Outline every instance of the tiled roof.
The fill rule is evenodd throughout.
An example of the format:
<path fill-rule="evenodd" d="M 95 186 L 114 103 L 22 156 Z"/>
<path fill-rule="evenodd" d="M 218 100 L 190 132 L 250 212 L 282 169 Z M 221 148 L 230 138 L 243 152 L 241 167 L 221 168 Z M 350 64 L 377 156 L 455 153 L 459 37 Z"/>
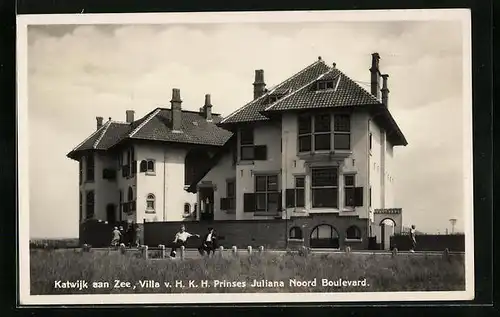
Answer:
<path fill-rule="evenodd" d="M 212 122 L 209 122 L 197 112 L 191 112 L 183 111 L 182 114 L 181 132 L 175 132 L 171 130 L 172 122 L 171 109 L 160 109 L 160 111 L 146 122 L 139 130 L 129 137 L 135 139 L 151 140 L 195 144 L 199 144 L 221 146 L 231 137 L 232 133 L 226 130 L 221 128 L 216 125 L 221 120 L 219 116 L 214 116 Z"/>
<path fill-rule="evenodd" d="M 268 112 L 281 111 L 300 109 L 326 108 L 348 106 L 355 106 L 381 104 L 377 99 L 347 76 L 337 69 L 333 68 L 327 73 L 321 76 L 319 80 L 332 80 L 334 88 L 330 89 L 320 90 L 316 90 L 316 81 L 312 82 L 307 86 L 300 89 L 279 100 L 265 109 L 262 113 Z"/>
<path fill-rule="evenodd" d="M 329 70 L 329 67 L 320 59 L 289 78 L 278 85 L 259 98 L 251 101 L 241 108 L 231 114 L 223 120 L 222 119 L 221 124 L 230 124 L 234 123 L 267 120 L 268 118 L 259 113 L 269 107 L 267 95 L 272 95 L 274 91 L 283 92 L 291 91 L 291 93 L 314 81 L 321 75 Z"/>
<path fill-rule="evenodd" d="M 223 146 L 233 133 L 217 126 L 221 119 L 220 115 L 214 114 L 211 121 L 207 121 L 199 112 L 187 111 L 182 111 L 181 120 L 181 132 L 172 132 L 171 125 L 171 109 L 157 108 L 140 119 L 130 123 L 108 121 L 99 129 L 92 134 L 84 141 L 69 153 L 67 157 L 74 158 L 78 152 L 90 150 L 107 150 L 121 142 L 127 139 L 142 140 L 154 140 L 159 141 L 218 146 Z"/>

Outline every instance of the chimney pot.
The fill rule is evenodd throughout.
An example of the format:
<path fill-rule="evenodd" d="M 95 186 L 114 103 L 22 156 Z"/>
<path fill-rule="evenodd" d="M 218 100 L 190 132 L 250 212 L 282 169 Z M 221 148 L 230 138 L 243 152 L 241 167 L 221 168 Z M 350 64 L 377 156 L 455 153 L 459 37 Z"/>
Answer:
<path fill-rule="evenodd" d="M 384 74 L 380 76 L 382 77 L 382 83 L 381 96 L 382 102 L 387 108 L 388 106 L 388 95 L 390 91 L 389 92 L 388 85 L 388 79 L 389 75 L 388 74 Z"/>
<path fill-rule="evenodd" d="M 103 117 L 96 117 L 96 129 L 99 130 L 103 125 Z"/>
<path fill-rule="evenodd" d="M 322 57 L 320 56 L 318 56 L 318 60 L 321 61 L 322 59 Z"/>
<path fill-rule="evenodd" d="M 133 110 L 127 110 L 126 113 L 126 122 L 128 123 L 132 123 L 134 121 L 134 117 L 135 111 Z"/>
<path fill-rule="evenodd" d="M 379 65 L 380 57 L 378 53 L 373 53 L 372 56 L 372 64 L 370 69 L 371 75 L 371 94 L 378 100 L 380 100 L 380 74 Z"/>
<path fill-rule="evenodd" d="M 254 88 L 254 99 L 256 99 L 260 97 L 264 94 L 265 94 L 266 89 L 266 85 L 264 81 L 264 70 L 260 69 L 259 70 L 255 70 L 255 80 L 253 84 Z"/>
<path fill-rule="evenodd" d="M 333 68 L 336 68 L 336 63 L 334 61 L 332 64 Z"/>
<path fill-rule="evenodd" d="M 203 107 L 203 114 L 205 118 L 207 121 L 211 121 L 212 119 L 212 111 L 211 98 L 210 94 L 206 94 L 205 97 L 205 103 Z"/>
<path fill-rule="evenodd" d="M 171 108 L 172 130 L 175 131 L 181 131 L 182 115 L 182 110 L 181 106 L 182 102 L 180 95 L 180 89 L 176 88 L 173 88 L 172 91 Z"/>

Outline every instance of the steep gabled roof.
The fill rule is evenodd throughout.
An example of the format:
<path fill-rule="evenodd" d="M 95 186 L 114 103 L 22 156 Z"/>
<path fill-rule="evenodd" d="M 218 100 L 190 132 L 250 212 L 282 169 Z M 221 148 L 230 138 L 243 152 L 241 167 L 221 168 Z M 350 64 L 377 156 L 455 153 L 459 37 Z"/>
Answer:
<path fill-rule="evenodd" d="M 163 108 L 156 108 L 142 118 L 131 123 L 116 122 L 111 120 L 107 122 L 69 153 L 67 156 L 75 160 L 80 152 L 92 150 L 107 150 L 117 145 L 125 140 L 149 140 L 169 142 L 191 144 L 218 146 L 223 146 L 233 133 L 217 126 L 222 118 L 217 114 L 212 114 L 212 121 L 207 121 L 200 112 L 188 111 L 181 111 L 181 132 L 172 132 L 171 110 Z"/>
<path fill-rule="evenodd" d="M 265 116 L 260 113 L 269 106 L 267 97 L 275 92 L 282 93 L 286 93 L 290 94 L 308 84 L 316 80 L 321 75 L 329 70 L 329 67 L 325 64 L 323 60 L 319 59 L 317 61 L 303 69 L 276 86 L 261 97 L 251 101 L 239 109 L 228 116 L 220 122 L 220 126 L 237 123 L 267 120 L 269 119 Z"/>
<path fill-rule="evenodd" d="M 343 73 L 334 67 L 326 73 L 319 77 L 314 81 L 272 104 L 263 111 L 261 113 L 301 109 L 328 108 L 350 106 L 375 105 L 382 104 L 372 95 Z M 317 90 L 317 81 L 323 81 L 326 80 L 333 81 L 333 89 Z"/>

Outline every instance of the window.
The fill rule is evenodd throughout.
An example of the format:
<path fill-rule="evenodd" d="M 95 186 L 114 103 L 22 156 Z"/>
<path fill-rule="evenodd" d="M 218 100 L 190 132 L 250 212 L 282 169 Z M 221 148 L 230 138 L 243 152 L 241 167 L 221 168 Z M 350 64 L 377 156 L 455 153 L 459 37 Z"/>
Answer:
<path fill-rule="evenodd" d="M 253 160 L 254 158 L 254 136 L 253 129 L 251 128 L 245 128 L 240 130 L 240 156 L 241 160 Z"/>
<path fill-rule="evenodd" d="M 350 124 L 350 116 L 343 114 L 338 114 L 334 116 L 334 150 L 350 150 L 350 133 L 351 129 Z"/>
<path fill-rule="evenodd" d="M 331 115 L 328 113 L 324 114 L 321 114 L 314 116 L 314 148 L 316 151 L 321 150 L 330 150 L 331 140 Z"/>
<path fill-rule="evenodd" d="M 155 212 L 155 195 L 153 194 L 149 194 L 147 195 L 146 204 L 146 212 L 150 213 Z"/>
<path fill-rule="evenodd" d="M 369 149 L 371 152 L 372 148 L 372 133 L 369 133 Z"/>
<path fill-rule="evenodd" d="M 299 152 L 307 152 L 311 151 L 312 133 L 311 116 L 309 115 L 300 115 L 299 117 L 298 128 L 298 142 Z"/>
<path fill-rule="evenodd" d="M 86 167 L 86 181 L 88 182 L 92 182 L 94 181 L 95 167 L 94 157 L 92 154 L 87 156 Z"/>
<path fill-rule="evenodd" d="M 318 90 L 333 89 L 334 87 L 333 81 L 319 81 L 317 85 L 317 88 Z"/>
<path fill-rule="evenodd" d="M 295 207 L 305 207 L 305 177 L 303 176 L 296 176 L 295 179 Z"/>
<path fill-rule="evenodd" d="M 338 208 L 338 167 L 330 167 L 328 168 L 316 168 L 312 170 L 312 181 L 311 185 L 312 197 L 312 208 Z"/>
<path fill-rule="evenodd" d="M 296 227 L 292 227 L 289 232 L 289 239 L 303 239 L 302 230 L 300 227 L 294 226 Z"/>
<path fill-rule="evenodd" d="M 344 175 L 344 194 L 345 192 L 344 202 L 345 206 L 350 207 L 354 207 L 355 205 L 355 175 Z"/>
<path fill-rule="evenodd" d="M 191 211 L 191 207 L 189 203 L 185 203 L 184 206 L 184 215 L 189 215 Z"/>
<path fill-rule="evenodd" d="M 373 206 L 372 205 L 372 189 L 370 185 L 369 192 L 369 207 Z"/>
<path fill-rule="evenodd" d="M 79 195 L 79 221 L 81 222 L 83 219 L 83 200 L 82 193 L 80 190 Z"/>
<path fill-rule="evenodd" d="M 361 233 L 360 229 L 356 226 L 352 225 L 354 226 L 350 226 L 346 231 L 346 239 L 350 239 L 361 240 Z"/>
<path fill-rule="evenodd" d="M 94 191 L 92 190 L 86 192 L 86 218 L 89 219 L 94 217 L 94 211 L 95 213 L 94 206 L 94 200 L 95 202 Z"/>
<path fill-rule="evenodd" d="M 79 183 L 81 186 L 83 179 L 83 158 L 80 158 L 79 163 Z"/>
<path fill-rule="evenodd" d="M 134 196 L 132 187 L 129 187 L 128 190 L 128 196 L 127 194 L 128 202 L 129 202 L 134 200 Z"/>
<path fill-rule="evenodd" d="M 236 208 L 236 185 L 234 180 L 228 180 L 226 186 L 227 208 L 229 210 L 235 210 Z"/>
<path fill-rule="evenodd" d="M 142 160 L 140 163 L 140 172 L 144 172 L 148 174 L 154 174 L 155 172 L 155 161 L 150 159 L 148 160 Z"/>
<path fill-rule="evenodd" d="M 255 205 L 256 211 L 273 212 L 279 211 L 279 206 L 281 203 L 279 198 L 280 194 L 278 184 L 278 175 L 260 175 L 255 177 L 255 194 L 256 200 Z"/>

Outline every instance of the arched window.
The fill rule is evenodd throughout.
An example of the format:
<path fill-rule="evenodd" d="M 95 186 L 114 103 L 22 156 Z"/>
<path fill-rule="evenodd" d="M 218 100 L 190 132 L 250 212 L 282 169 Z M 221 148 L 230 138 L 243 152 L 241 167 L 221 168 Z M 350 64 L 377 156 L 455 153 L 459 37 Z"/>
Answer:
<path fill-rule="evenodd" d="M 296 226 L 297 227 L 293 227 L 290 229 L 289 236 L 290 239 L 303 239 L 302 230 L 301 228 Z"/>
<path fill-rule="evenodd" d="M 146 160 L 142 160 L 140 163 L 140 172 L 146 172 L 147 170 L 147 162 Z"/>
<path fill-rule="evenodd" d="M 133 191 L 132 187 L 130 186 L 128 189 L 128 197 L 127 197 L 129 202 L 134 200 Z"/>
<path fill-rule="evenodd" d="M 310 247 L 315 248 L 339 248 L 339 238 L 338 233 L 334 227 L 326 224 L 321 224 L 323 225 L 319 225 L 312 230 L 310 237 Z"/>
<path fill-rule="evenodd" d="M 361 238 L 361 231 L 358 227 L 353 225 L 354 226 L 350 226 L 346 231 L 346 239 L 355 239 L 360 240 Z"/>
<path fill-rule="evenodd" d="M 189 203 L 185 203 L 184 206 L 184 214 L 186 215 L 190 214 L 191 210 L 191 207 Z"/>
<path fill-rule="evenodd" d="M 155 195 L 153 194 L 149 194 L 147 195 L 146 204 L 146 212 L 151 213 L 155 212 Z"/>
<path fill-rule="evenodd" d="M 147 172 L 155 172 L 155 162 L 152 160 L 148 160 L 147 163 Z"/>

